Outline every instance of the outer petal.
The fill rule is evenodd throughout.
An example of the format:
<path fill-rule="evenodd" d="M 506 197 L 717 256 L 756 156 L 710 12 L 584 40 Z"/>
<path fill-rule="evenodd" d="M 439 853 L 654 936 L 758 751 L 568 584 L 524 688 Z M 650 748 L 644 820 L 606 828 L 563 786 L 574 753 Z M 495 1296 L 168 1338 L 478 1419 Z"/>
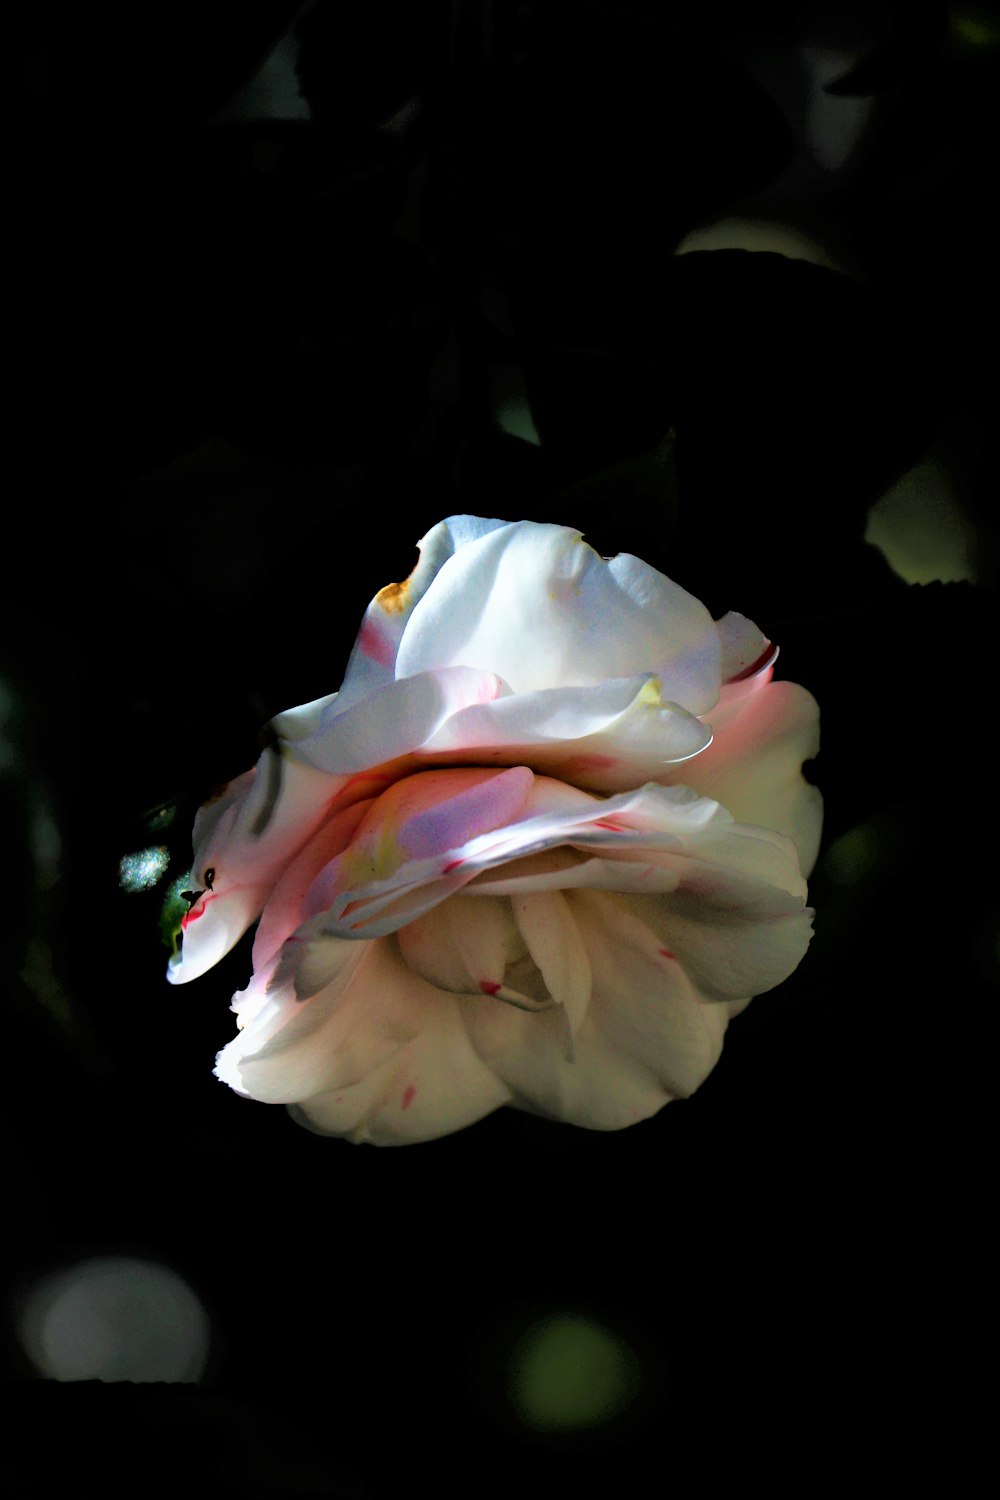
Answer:
<path fill-rule="evenodd" d="M 442 566 L 460 548 L 474 543 L 491 532 L 506 527 L 505 522 L 462 515 L 438 523 L 419 543 L 419 560 L 411 575 L 402 583 L 389 584 L 379 591 L 367 609 L 349 661 L 340 695 L 343 707 L 350 706 L 386 686 L 397 677 L 411 674 L 395 671 L 399 643 L 415 608 L 436 578 Z"/>
<path fill-rule="evenodd" d="M 719 704 L 709 716 L 715 737 L 710 748 L 678 771 L 668 768 L 661 778 L 665 783 L 682 782 L 725 805 L 739 821 L 772 827 L 792 839 L 798 850 L 803 874 L 810 873 L 818 852 L 822 820 L 822 798 L 819 790 L 804 781 L 802 763 L 818 754 L 819 745 L 819 710 L 814 698 L 803 688 L 794 683 L 770 681 L 766 679 L 724 686 Z"/>
<path fill-rule="evenodd" d="M 716 626 L 701 602 L 640 560 L 626 554 L 605 562 L 569 528 L 523 522 L 498 528 L 459 548 L 442 566 L 430 589 L 414 607 L 399 642 L 395 665 L 397 678 L 450 665 L 471 666 L 496 673 L 518 693 L 548 688 L 595 685 L 609 679 L 650 672 L 661 680 L 665 697 L 698 715 L 716 703 L 721 682 L 721 644 Z"/>
<path fill-rule="evenodd" d="M 174 984 L 197 978 L 228 952 L 259 914 L 282 869 L 333 810 L 339 794 L 350 796 L 341 780 L 334 781 L 298 761 L 280 742 L 264 750 L 257 767 L 231 782 L 220 797 L 200 810 L 195 822 L 192 879 L 203 892 L 183 920 L 184 939 L 181 952 L 169 961 L 168 978 Z"/>
<path fill-rule="evenodd" d="M 318 1131 L 389 1144 L 430 1139 L 462 1128 L 510 1100 L 510 1091 L 478 1057 L 470 1043 L 457 1000 L 413 973 L 400 958 L 394 939 L 368 944 L 344 943 L 345 965 L 324 991 L 303 1006 L 287 990 L 270 996 L 267 1007 L 219 1056 L 216 1071 L 226 1082 L 257 1099 L 298 1104 L 298 1117 Z"/>

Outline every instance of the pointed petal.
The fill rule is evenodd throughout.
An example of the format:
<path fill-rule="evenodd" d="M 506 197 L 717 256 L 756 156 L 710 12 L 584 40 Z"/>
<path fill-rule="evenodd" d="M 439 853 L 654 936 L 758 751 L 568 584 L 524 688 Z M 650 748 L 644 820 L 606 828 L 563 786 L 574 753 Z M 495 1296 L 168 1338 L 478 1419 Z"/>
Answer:
<path fill-rule="evenodd" d="M 314 831 L 328 819 L 340 799 L 350 801 L 354 796 L 341 780 L 334 780 L 300 761 L 280 739 L 263 751 L 256 767 L 230 783 L 221 797 L 203 807 L 195 821 L 192 879 L 204 892 L 182 921 L 183 937 L 181 952 L 169 961 L 168 980 L 182 984 L 200 976 L 227 953 L 261 912 L 280 874 Z"/>

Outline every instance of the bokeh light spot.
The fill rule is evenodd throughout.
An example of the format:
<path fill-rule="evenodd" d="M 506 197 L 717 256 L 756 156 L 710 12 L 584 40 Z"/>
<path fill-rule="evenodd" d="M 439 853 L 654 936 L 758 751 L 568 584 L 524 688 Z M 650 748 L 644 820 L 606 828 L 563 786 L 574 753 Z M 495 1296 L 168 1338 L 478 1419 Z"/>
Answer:
<path fill-rule="evenodd" d="M 163 845 L 157 845 L 125 856 L 121 859 L 119 867 L 119 886 L 130 893 L 148 889 L 155 885 L 166 871 L 169 861 L 169 852 Z"/>
<path fill-rule="evenodd" d="M 976 49 L 991 49 L 1000 46 L 1000 20 L 986 7 L 970 5 L 966 6 L 954 6 L 950 8 L 949 22 L 950 38 L 961 47 Z"/>
<path fill-rule="evenodd" d="M 519 1420 L 536 1431 L 547 1433 L 574 1433 L 601 1426 L 624 1413 L 635 1400 L 640 1388 L 640 1366 L 636 1355 L 623 1338 L 593 1318 L 574 1313 L 558 1313 L 542 1318 L 523 1333 L 512 1353 L 509 1371 L 509 1398 Z"/>
<path fill-rule="evenodd" d="M 519 395 L 506 395 L 497 402 L 496 411 L 496 419 L 500 428 L 510 435 L 536 446 L 541 442 L 527 398 Z"/>
<path fill-rule="evenodd" d="M 856 826 L 837 838 L 831 845 L 824 858 L 823 867 L 825 874 L 834 884 L 844 886 L 855 884 L 863 880 L 877 868 L 883 845 L 877 830 L 871 823 Z"/>
<path fill-rule="evenodd" d="M 930 457 L 908 471 L 871 507 L 864 539 L 882 552 L 893 571 L 908 583 L 949 582 L 976 579 L 977 528 L 960 497 L 947 466 Z"/>
<path fill-rule="evenodd" d="M 19 1302 L 18 1333 L 26 1355 L 43 1376 L 60 1381 L 87 1380 L 149 1382 L 153 1381 L 194 1382 L 203 1374 L 208 1360 L 211 1337 L 210 1317 L 194 1291 L 178 1273 L 160 1262 L 127 1256 L 104 1256 L 87 1259 L 45 1275 L 30 1286 Z"/>

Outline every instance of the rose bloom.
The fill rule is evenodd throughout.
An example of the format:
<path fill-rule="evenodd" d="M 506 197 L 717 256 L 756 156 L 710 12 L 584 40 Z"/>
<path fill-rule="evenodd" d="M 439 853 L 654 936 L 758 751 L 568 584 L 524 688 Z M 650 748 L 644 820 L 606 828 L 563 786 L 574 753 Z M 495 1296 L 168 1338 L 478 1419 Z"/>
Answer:
<path fill-rule="evenodd" d="M 239 1032 L 218 1056 L 216 1074 L 243 1096 L 291 1106 L 298 1120 L 321 1133 L 386 1144 L 424 1141 L 464 1127 L 504 1104 L 601 1131 L 625 1127 L 694 1092 L 718 1060 L 728 1019 L 795 970 L 812 935 L 805 880 L 818 851 L 822 800 L 800 771 L 818 747 L 818 706 L 801 686 L 771 680 L 775 648 L 738 613 L 715 622 L 697 599 L 633 555 L 603 560 L 570 528 L 454 516 L 425 536 L 411 578 L 380 590 L 365 614 L 340 692 L 275 717 L 259 762 L 198 812 L 193 875 L 198 886 L 168 978 L 186 983 L 217 962 L 257 918 L 251 982 L 233 998 Z"/>

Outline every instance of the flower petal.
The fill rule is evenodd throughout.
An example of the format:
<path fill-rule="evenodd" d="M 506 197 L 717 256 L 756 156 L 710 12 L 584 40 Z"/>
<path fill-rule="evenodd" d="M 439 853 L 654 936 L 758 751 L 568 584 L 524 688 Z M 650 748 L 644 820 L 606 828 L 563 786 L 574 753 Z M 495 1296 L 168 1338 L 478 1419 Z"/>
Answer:
<path fill-rule="evenodd" d="M 350 775 L 388 765 L 425 745 L 453 716 L 474 705 L 485 703 L 510 690 L 495 674 L 459 666 L 420 674 L 388 685 L 380 692 L 359 702 L 350 700 L 344 691 L 331 700 L 307 735 L 295 742 L 297 755 L 308 764 L 331 775 Z"/>
<path fill-rule="evenodd" d="M 766 681 L 761 684 L 739 683 L 723 688 L 720 703 L 709 716 L 715 737 L 710 748 L 679 772 L 668 768 L 661 780 L 682 782 L 725 805 L 738 821 L 772 828 L 794 840 L 804 875 L 812 870 L 818 852 L 822 821 L 822 797 L 817 788 L 804 781 L 802 763 L 818 754 L 819 745 L 819 709 L 811 694 L 795 683 Z"/>
<path fill-rule="evenodd" d="M 507 902 L 456 896 L 400 930 L 397 936 L 401 954 L 412 970 L 440 989 L 457 994 L 496 994 L 503 986 L 507 966 L 525 954 L 526 948 Z"/>
<path fill-rule="evenodd" d="M 418 542 L 419 560 L 412 573 L 403 583 L 389 584 L 379 591 L 367 609 L 349 661 L 340 695 L 342 709 L 357 703 L 389 685 L 395 678 L 410 674 L 395 670 L 399 643 L 415 608 L 435 580 L 442 566 L 458 550 L 505 526 L 504 522 L 463 515 L 451 517 L 439 523 Z"/>
<path fill-rule="evenodd" d="M 394 939 L 372 943 L 346 943 L 348 966 L 320 995 L 304 1005 L 296 1003 L 287 990 L 268 999 L 271 1009 L 220 1052 L 216 1073 L 239 1090 L 263 1101 L 297 1103 L 296 1116 L 317 1131 L 388 1144 L 431 1139 L 466 1126 L 510 1100 L 510 1091 L 476 1055 L 464 1027 L 459 1002 L 412 972 L 401 958 Z M 268 1038 L 259 1046 L 258 1025 Z"/>
<path fill-rule="evenodd" d="M 721 644 L 715 624 L 701 602 L 642 561 L 625 553 L 607 563 L 570 528 L 524 522 L 495 529 L 459 548 L 447 561 L 410 615 L 395 656 L 397 678 L 458 664 L 496 673 L 516 692 L 596 685 L 606 680 L 650 673 L 661 680 L 664 697 L 699 715 L 716 703 L 721 683 Z"/>
<path fill-rule="evenodd" d="M 343 786 L 301 762 L 279 741 L 264 750 L 256 767 L 230 783 L 221 796 L 201 809 L 195 821 L 192 880 L 204 890 L 183 920 L 182 950 L 169 961 L 168 978 L 175 985 L 199 977 L 229 951 L 259 914 L 280 873 L 314 830 L 327 818 Z"/>
<path fill-rule="evenodd" d="M 418 758 L 421 763 L 462 758 L 464 763 L 529 764 L 533 770 L 559 777 L 575 785 L 603 792 L 621 791 L 660 777 L 667 767 L 701 753 L 711 743 L 711 732 L 701 721 L 677 705 L 663 701 L 660 681 L 648 674 L 624 679 L 612 679 L 593 686 L 508 694 L 462 709 L 448 718 L 422 743 Z"/>
<path fill-rule="evenodd" d="M 592 978 L 592 994 L 584 1017 L 575 1030 L 573 1061 L 566 1057 L 562 1016 L 552 1011 L 531 1017 L 487 1002 L 467 1004 L 465 1013 L 470 1035 L 480 1055 L 511 1089 L 517 1107 L 593 1129 L 617 1130 L 656 1113 L 669 1100 L 692 1093 L 717 1061 L 728 1016 L 724 1007 L 701 1007 L 679 965 L 661 955 L 655 935 L 629 912 L 626 897 L 574 893 L 565 898 L 578 931 Z"/>
<path fill-rule="evenodd" d="M 772 666 L 778 655 L 778 650 L 763 634 L 753 622 L 737 612 L 729 612 L 716 623 L 722 650 L 722 678 L 724 683 L 740 680 L 756 675 Z"/>

